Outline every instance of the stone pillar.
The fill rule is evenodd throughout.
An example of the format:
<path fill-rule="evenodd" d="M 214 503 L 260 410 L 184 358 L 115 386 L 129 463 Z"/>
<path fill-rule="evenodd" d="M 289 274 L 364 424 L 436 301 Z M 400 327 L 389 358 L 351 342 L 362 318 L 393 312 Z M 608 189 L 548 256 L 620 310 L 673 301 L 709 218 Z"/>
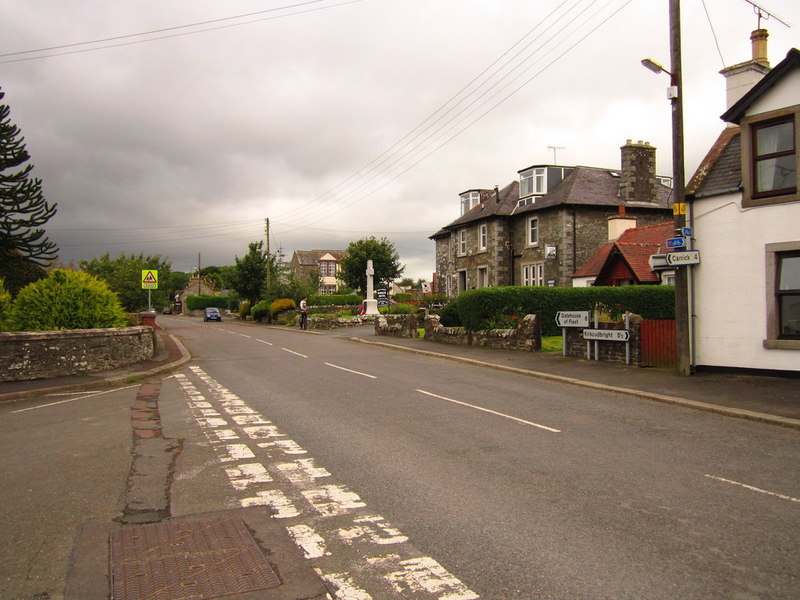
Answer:
<path fill-rule="evenodd" d="M 373 262 L 370 258 L 367 262 L 366 276 L 367 288 L 366 297 L 364 303 L 364 315 L 376 315 L 380 314 L 377 305 L 377 300 L 373 298 L 374 290 L 373 278 L 374 276 Z"/>

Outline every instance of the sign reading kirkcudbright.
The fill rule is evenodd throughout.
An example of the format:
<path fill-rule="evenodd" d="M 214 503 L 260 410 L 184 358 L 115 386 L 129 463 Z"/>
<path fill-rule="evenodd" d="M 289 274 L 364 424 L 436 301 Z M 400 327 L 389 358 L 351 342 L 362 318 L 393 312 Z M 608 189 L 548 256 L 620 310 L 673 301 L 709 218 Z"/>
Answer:
<path fill-rule="evenodd" d="M 627 330 L 614 330 L 592 329 L 583 329 L 583 338 L 586 340 L 608 341 L 627 342 L 630 340 L 630 332 Z"/>
<path fill-rule="evenodd" d="M 558 311 L 556 317 L 556 322 L 559 327 L 589 327 L 589 311 Z"/>

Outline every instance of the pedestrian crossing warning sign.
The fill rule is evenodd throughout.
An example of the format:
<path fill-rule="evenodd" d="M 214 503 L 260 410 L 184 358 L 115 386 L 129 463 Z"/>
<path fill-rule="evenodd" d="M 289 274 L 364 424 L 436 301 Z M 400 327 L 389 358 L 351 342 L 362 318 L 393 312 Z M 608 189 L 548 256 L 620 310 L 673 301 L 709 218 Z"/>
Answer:
<path fill-rule="evenodd" d="M 158 289 L 158 270 L 142 270 L 142 289 Z"/>

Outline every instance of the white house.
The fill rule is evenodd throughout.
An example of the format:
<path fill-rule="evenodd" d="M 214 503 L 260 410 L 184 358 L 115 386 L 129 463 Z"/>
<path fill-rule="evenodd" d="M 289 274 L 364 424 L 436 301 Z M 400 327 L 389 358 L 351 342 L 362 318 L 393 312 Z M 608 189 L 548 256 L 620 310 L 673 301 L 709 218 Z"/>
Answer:
<path fill-rule="evenodd" d="M 729 109 L 720 117 L 728 124 L 686 188 L 696 246 L 702 261 L 692 270 L 694 365 L 703 366 L 800 372 L 800 195 L 796 184 L 800 156 L 800 51 L 793 49 L 771 71 L 766 56 L 766 31 L 760 30 L 753 35 L 753 60 L 723 70 L 728 80 Z M 742 81 L 751 78 L 751 83 L 742 90 Z"/>

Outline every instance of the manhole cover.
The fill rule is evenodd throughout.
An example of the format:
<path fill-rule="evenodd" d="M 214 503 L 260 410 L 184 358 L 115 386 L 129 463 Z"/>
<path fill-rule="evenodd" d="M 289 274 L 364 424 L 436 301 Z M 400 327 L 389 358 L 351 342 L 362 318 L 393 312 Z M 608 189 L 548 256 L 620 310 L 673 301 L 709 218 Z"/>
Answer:
<path fill-rule="evenodd" d="M 110 534 L 110 564 L 112 600 L 209 600 L 223 596 L 250 592 L 279 586 L 280 582 L 240 517 L 180 521 L 122 528 Z"/>

